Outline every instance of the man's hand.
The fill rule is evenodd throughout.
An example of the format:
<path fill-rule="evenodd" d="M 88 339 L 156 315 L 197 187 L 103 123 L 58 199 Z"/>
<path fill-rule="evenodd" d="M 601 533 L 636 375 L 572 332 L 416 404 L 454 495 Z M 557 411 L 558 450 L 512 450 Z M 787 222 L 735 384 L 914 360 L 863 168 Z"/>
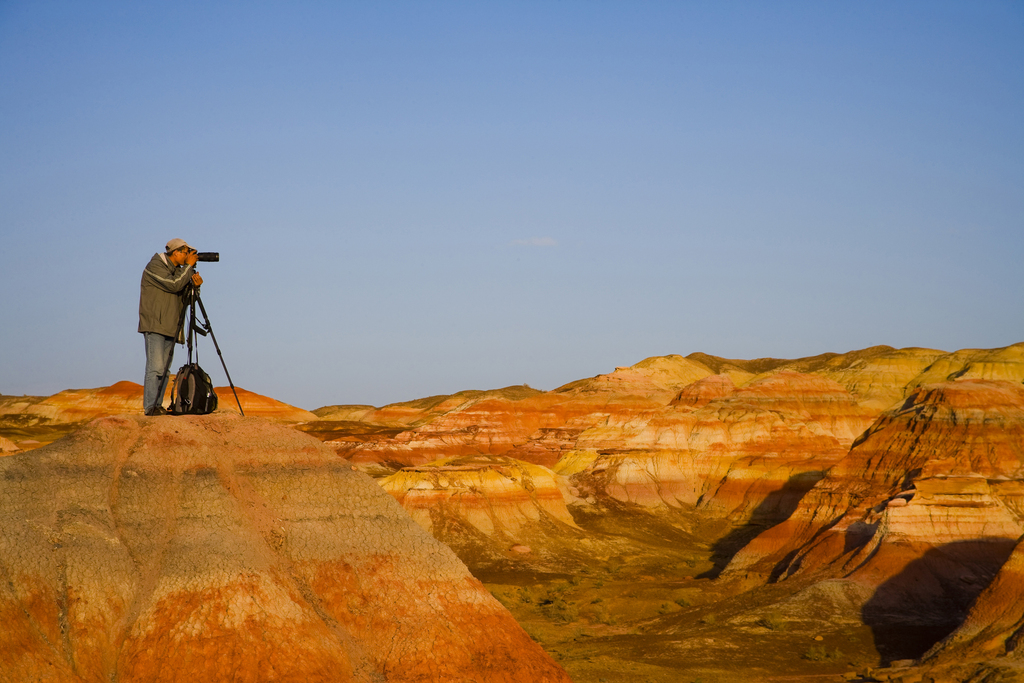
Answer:
<path fill-rule="evenodd" d="M 195 250 L 189 250 L 185 258 L 185 263 L 188 265 L 193 266 L 197 263 L 198 259 L 198 252 Z"/>
<path fill-rule="evenodd" d="M 202 278 L 199 273 L 194 273 L 191 277 L 192 282 L 196 287 L 200 286 L 203 282 Z"/>

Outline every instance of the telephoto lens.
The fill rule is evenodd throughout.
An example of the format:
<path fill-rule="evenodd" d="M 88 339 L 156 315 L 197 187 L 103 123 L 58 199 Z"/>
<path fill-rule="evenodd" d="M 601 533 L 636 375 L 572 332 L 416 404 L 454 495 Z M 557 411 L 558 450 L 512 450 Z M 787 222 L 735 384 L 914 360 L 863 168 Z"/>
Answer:
<path fill-rule="evenodd" d="M 219 262 L 219 252 L 197 252 L 197 260 L 201 262 Z"/>

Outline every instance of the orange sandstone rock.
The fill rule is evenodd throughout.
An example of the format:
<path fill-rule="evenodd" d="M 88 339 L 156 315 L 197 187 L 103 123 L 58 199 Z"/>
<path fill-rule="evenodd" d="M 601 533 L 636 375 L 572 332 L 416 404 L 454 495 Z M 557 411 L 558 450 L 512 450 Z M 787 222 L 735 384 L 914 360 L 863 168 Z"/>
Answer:
<path fill-rule="evenodd" d="M 545 393 L 525 385 L 517 385 L 489 391 L 468 390 L 449 395 L 440 395 L 387 405 L 380 408 L 366 405 L 339 405 L 323 407 L 313 411 L 322 421 L 361 421 L 385 427 L 414 427 L 422 425 L 444 414 L 486 399 L 498 398 L 516 401 Z"/>
<path fill-rule="evenodd" d="M 7 681 L 298 681 L 569 681 L 564 672 L 536 645 L 451 552 L 422 531 L 387 494 L 313 438 L 258 418 L 215 415 L 198 417 L 115 417 L 102 419 L 50 446 L 1 459 L 0 535 L 0 618 L 0 679 Z"/>
<path fill-rule="evenodd" d="M 657 404 L 642 398 L 597 396 L 574 398 L 554 393 L 544 393 L 517 400 L 488 397 L 468 401 L 420 426 L 390 437 L 353 443 L 349 441 L 331 441 L 341 455 L 355 462 L 384 462 L 396 467 L 420 465 L 443 458 L 467 455 L 493 455 L 514 454 L 517 458 L 543 464 L 553 464 L 562 452 L 572 448 L 571 439 L 586 427 L 611 413 L 643 407 L 654 408 Z M 549 439 L 542 446 L 540 439 Z M 533 441 L 534 449 L 527 447 Z"/>
<path fill-rule="evenodd" d="M 767 376 L 737 390 L 721 391 L 725 381 L 705 379 L 681 393 L 674 406 L 615 416 L 583 432 L 575 443 L 577 450 L 599 454 L 585 470 L 573 472 L 572 481 L 584 492 L 607 494 L 617 500 L 648 506 L 691 504 L 740 520 L 785 516 L 799 498 L 827 468 L 844 456 L 851 441 L 871 423 L 872 413 L 859 405 L 841 385 L 821 377 L 784 371 Z M 708 387 L 715 387 L 716 399 L 704 394 Z"/>
<path fill-rule="evenodd" d="M 555 392 L 573 395 L 589 395 L 603 393 L 641 396 L 665 405 L 684 387 L 715 373 L 705 364 L 697 360 L 675 355 L 648 358 L 632 366 L 616 368 L 614 372 L 570 383 L 555 390 Z"/>
<path fill-rule="evenodd" d="M 955 379 L 977 379 L 1000 380 L 1018 383 L 1024 381 L 1024 342 L 1006 347 L 994 349 L 966 349 L 942 355 L 909 384 L 910 388 L 915 388 L 923 385 Z"/>
<path fill-rule="evenodd" d="M 576 525 L 566 507 L 565 498 L 554 473 L 544 467 L 499 456 L 466 456 L 439 460 L 419 467 L 404 468 L 395 474 L 380 481 L 380 485 L 398 501 L 423 528 L 433 531 L 434 518 L 448 525 L 455 519 L 489 536 L 515 540 L 532 533 L 542 520 L 574 529 Z"/>
<path fill-rule="evenodd" d="M 720 373 L 742 371 L 753 373 L 761 377 L 785 371 L 819 375 L 843 384 L 862 406 L 881 412 L 904 400 L 917 386 L 959 379 L 991 379 L 1021 382 L 1024 378 L 1024 343 L 996 349 L 969 349 L 949 353 L 939 350 L 920 348 L 895 349 L 884 345 L 840 354 L 830 353 L 795 360 L 759 359 L 750 361 L 722 359 L 704 354 L 692 354 L 687 358 L 698 361 Z"/>
<path fill-rule="evenodd" d="M 25 407 L 25 414 L 38 418 L 55 422 L 67 423 L 82 422 L 108 415 L 142 412 L 142 386 L 133 382 L 121 381 L 110 386 L 92 389 L 69 389 L 45 398 L 39 402 Z"/>
<path fill-rule="evenodd" d="M 1021 639 L 1024 629 L 1024 542 L 1018 542 L 1010 556 L 993 580 L 977 598 L 963 622 L 955 631 L 929 651 L 923 658 L 923 664 L 930 667 L 939 667 L 962 664 L 966 661 L 983 661 L 1015 654 L 1017 662 L 1021 664 Z"/>
<path fill-rule="evenodd" d="M 294 423 L 319 420 L 317 416 L 313 413 L 236 386 L 238 399 L 246 416 L 259 417 L 277 422 Z M 238 408 L 234 395 L 230 386 L 215 387 L 218 398 L 218 412 L 237 412 Z"/>
<path fill-rule="evenodd" d="M 882 628 L 903 623 L 909 631 L 924 626 L 955 629 L 977 595 L 989 584 L 1024 531 L 1022 500 L 1024 473 L 1024 386 L 1000 381 L 963 380 L 919 387 L 900 406 L 884 414 L 850 452 L 801 501 L 791 518 L 758 536 L 733 559 L 726 572 L 754 571 L 779 577 L 846 577 L 876 591 L 863 607 L 865 623 Z M 1013 582 L 1012 570 L 1004 580 Z"/>
<path fill-rule="evenodd" d="M 945 354 L 940 351 L 918 348 L 896 349 L 889 347 L 874 347 L 869 349 L 838 355 L 822 364 L 815 372 L 845 386 L 861 405 L 880 412 L 890 408 L 905 398 L 915 380 Z"/>
<path fill-rule="evenodd" d="M 736 386 L 728 374 L 715 374 L 696 381 L 682 389 L 671 402 L 670 405 L 683 407 L 700 408 L 715 400 L 723 398 L 735 391 Z"/>

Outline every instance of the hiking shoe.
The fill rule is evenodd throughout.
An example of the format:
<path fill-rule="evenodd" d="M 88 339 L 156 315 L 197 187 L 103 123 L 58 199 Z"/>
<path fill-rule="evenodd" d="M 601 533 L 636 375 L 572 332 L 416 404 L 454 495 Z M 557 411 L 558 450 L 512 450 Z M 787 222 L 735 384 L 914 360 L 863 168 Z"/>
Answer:
<path fill-rule="evenodd" d="M 162 406 L 157 406 L 144 413 L 148 416 L 158 416 L 167 415 L 168 413 Z"/>

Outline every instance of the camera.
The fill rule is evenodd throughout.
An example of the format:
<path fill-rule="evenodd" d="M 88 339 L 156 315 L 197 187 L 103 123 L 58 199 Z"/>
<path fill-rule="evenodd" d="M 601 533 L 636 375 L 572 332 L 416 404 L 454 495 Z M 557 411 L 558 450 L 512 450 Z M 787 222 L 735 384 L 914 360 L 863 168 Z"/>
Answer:
<path fill-rule="evenodd" d="M 219 252 L 197 252 L 197 261 L 204 262 L 219 262 Z"/>

